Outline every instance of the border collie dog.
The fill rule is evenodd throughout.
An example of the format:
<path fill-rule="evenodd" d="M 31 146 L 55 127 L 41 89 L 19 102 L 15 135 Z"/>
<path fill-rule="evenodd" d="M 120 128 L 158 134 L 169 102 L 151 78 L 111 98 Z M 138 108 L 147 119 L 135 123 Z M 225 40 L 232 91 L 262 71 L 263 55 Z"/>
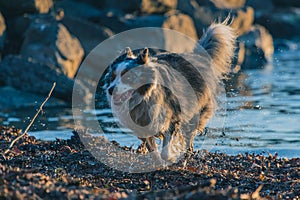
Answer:
<path fill-rule="evenodd" d="M 199 133 L 203 133 L 206 124 L 212 116 L 217 105 L 216 98 L 221 81 L 230 70 L 231 61 L 234 55 L 234 48 L 236 37 L 231 27 L 227 25 L 227 21 L 222 23 L 214 23 L 205 31 L 202 37 L 194 48 L 194 52 L 177 54 L 156 49 L 146 48 L 133 51 L 129 48 L 109 66 L 104 75 L 104 89 L 113 112 L 123 126 L 132 130 L 143 142 L 148 152 L 158 152 L 158 148 L 155 137 L 162 140 L 162 149 L 160 153 L 156 153 L 166 162 L 171 163 L 178 161 L 180 156 L 188 152 L 193 153 L 193 141 L 195 136 Z"/>

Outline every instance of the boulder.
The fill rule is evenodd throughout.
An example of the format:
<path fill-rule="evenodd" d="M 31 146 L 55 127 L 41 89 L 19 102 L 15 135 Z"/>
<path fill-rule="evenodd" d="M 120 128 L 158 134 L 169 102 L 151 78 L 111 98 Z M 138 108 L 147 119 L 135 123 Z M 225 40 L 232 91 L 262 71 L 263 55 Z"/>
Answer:
<path fill-rule="evenodd" d="M 62 9 L 64 13 L 65 17 L 74 17 L 79 18 L 83 20 L 88 20 L 92 18 L 97 18 L 102 17 L 103 13 L 97 8 L 85 2 L 82 2 L 70 0 L 64 0 L 62 1 L 58 1 L 54 4 L 54 8 L 57 10 L 58 10 Z"/>
<path fill-rule="evenodd" d="M 242 64 L 242 69 L 259 68 L 264 68 L 267 63 L 271 63 L 273 59 L 274 48 L 273 43 L 273 39 L 269 32 L 268 33 L 267 29 L 260 25 L 253 25 L 250 31 L 243 35 L 238 38 L 239 41 L 243 42 L 245 50 L 244 49 L 245 53 L 244 60 Z"/>
<path fill-rule="evenodd" d="M 0 56 L 1 58 L 1 53 L 4 47 L 5 38 L 6 34 L 6 26 L 4 18 L 0 12 Z"/>
<path fill-rule="evenodd" d="M 176 12 L 178 13 L 170 14 L 172 13 L 167 14 L 165 19 L 162 25 L 162 28 L 166 28 L 178 31 L 192 38 L 193 39 L 197 40 L 198 38 L 194 23 L 192 19 L 187 15 L 180 13 Z"/>
<path fill-rule="evenodd" d="M 197 40 L 197 33 L 195 29 L 195 26 L 192 19 L 187 15 L 183 14 L 179 12 L 169 12 L 164 15 L 149 15 L 137 17 L 129 18 L 124 18 L 124 20 L 123 20 L 128 28 L 128 29 L 144 27 L 158 27 L 171 29 L 182 33 L 185 34 L 193 39 Z"/>
<path fill-rule="evenodd" d="M 104 6 L 107 8 L 113 9 L 117 8 L 125 12 L 137 12 L 147 14 L 160 14 L 165 13 L 176 8 L 177 4 L 177 0 L 133 0 L 129 2 L 124 3 L 124 1 L 122 0 L 106 0 Z"/>
<path fill-rule="evenodd" d="M 141 8 L 140 8 L 142 13 L 152 14 L 157 13 L 165 13 L 176 8 L 177 4 L 177 0 L 142 0 L 141 3 Z"/>
<path fill-rule="evenodd" d="M 91 5 L 91 6 L 102 9 L 105 7 L 105 0 L 76 0 L 76 2 L 79 2 Z"/>
<path fill-rule="evenodd" d="M 51 0 L 25 0 L 27 1 L 21 0 L 0 0 L 0 11 L 3 12 L 4 16 L 10 16 L 21 15 L 25 13 L 48 13 L 50 9 L 51 9 L 53 5 L 53 1 Z"/>
<path fill-rule="evenodd" d="M 80 18 L 70 16 L 70 17 L 66 16 L 62 19 L 62 23 L 65 25 L 72 35 L 76 36 L 80 42 L 83 48 L 86 55 L 95 47 L 100 43 L 114 34 L 113 33 L 109 28 L 99 26 L 86 20 L 78 19 Z"/>
<path fill-rule="evenodd" d="M 125 23 L 126 19 L 123 18 L 125 18 L 124 15 L 120 15 L 120 13 L 112 11 L 109 11 L 101 17 L 99 18 L 93 18 L 90 20 L 89 21 L 101 27 L 106 27 L 110 29 L 113 33 L 119 33 L 128 30 L 129 28 Z"/>
<path fill-rule="evenodd" d="M 39 62 L 43 63 L 50 66 L 55 66 L 58 70 L 62 72 L 70 78 L 74 77 L 81 62 L 84 55 L 84 52 L 80 43 L 78 39 L 72 36 L 64 25 L 56 20 L 56 19 L 49 15 L 39 15 L 33 20 L 24 35 L 24 39 L 23 43 L 21 47 L 20 54 L 26 57 L 30 57 L 34 59 Z"/>
<path fill-rule="evenodd" d="M 235 10 L 235 12 L 233 12 L 234 19 L 231 26 L 235 29 L 238 35 L 241 35 L 249 31 L 252 26 L 254 22 L 254 9 L 251 7 L 243 7 L 245 8 Z"/>
<path fill-rule="evenodd" d="M 237 41 L 236 46 L 235 52 L 235 56 L 233 57 L 232 64 L 232 70 L 233 74 L 238 73 L 240 71 L 244 61 L 245 57 L 245 44 L 241 41 Z"/>
<path fill-rule="evenodd" d="M 44 96 L 47 95 L 53 84 L 55 82 L 57 83 L 56 87 L 53 93 L 53 96 L 66 101 L 71 101 L 74 81 L 63 74 L 57 71 L 54 67 L 44 64 L 42 64 L 32 59 L 27 58 L 23 56 L 7 55 L 0 64 L 0 68 L 1 72 L 0 77 L 0 82 L 2 85 L 9 86 L 21 91 L 31 93 L 39 94 Z"/>
<path fill-rule="evenodd" d="M 291 39 L 294 37 L 298 37 L 300 33 L 300 29 L 299 25 L 300 21 L 300 8 L 297 8 L 291 7 L 289 8 L 276 9 L 272 12 L 265 12 L 261 15 L 256 18 L 256 22 L 266 27 L 275 38 L 282 38 Z"/>
<path fill-rule="evenodd" d="M 272 0 L 263 0 L 265 1 L 257 0 L 247 0 L 246 5 L 251 7 L 254 8 L 255 12 L 255 17 L 256 19 L 259 15 L 260 16 L 265 13 L 272 13 L 273 8 L 274 10 L 274 5 Z"/>
<path fill-rule="evenodd" d="M 211 0 L 215 5 L 217 8 L 224 9 L 236 9 L 244 7 L 246 0 Z"/>
<path fill-rule="evenodd" d="M 7 27 L 6 42 L 5 47 L 3 51 L 3 55 L 15 54 L 19 54 L 24 37 L 24 34 L 30 25 L 33 17 L 32 15 L 21 15 L 23 16 L 18 16 L 11 18 L 8 20 L 7 21 Z"/>
<path fill-rule="evenodd" d="M 253 8 L 249 7 L 245 7 L 234 9 L 229 9 L 219 8 L 211 2 L 209 2 L 205 5 L 201 4 L 201 7 L 196 0 L 178 0 L 178 5 L 177 9 L 183 12 L 188 14 L 193 20 L 199 37 L 201 37 L 204 28 L 208 26 L 217 20 L 223 20 L 230 15 L 233 17 L 232 27 L 236 30 L 237 34 L 240 35 L 250 30 L 254 20 L 254 12 Z"/>
<path fill-rule="evenodd" d="M 196 0 L 178 0 L 177 10 L 178 10 L 189 15 L 193 20 L 195 25 L 198 36 L 201 37 L 203 30 L 206 25 L 210 24 L 211 20 L 212 20 L 211 17 L 212 14 L 205 9 L 206 7 L 201 5 L 201 7 Z"/>
<path fill-rule="evenodd" d="M 272 0 L 274 5 L 276 5 L 274 6 L 279 8 L 286 7 L 300 7 L 300 1 L 295 0 L 291 1 L 292 0 L 288 1 L 276 0 Z"/>

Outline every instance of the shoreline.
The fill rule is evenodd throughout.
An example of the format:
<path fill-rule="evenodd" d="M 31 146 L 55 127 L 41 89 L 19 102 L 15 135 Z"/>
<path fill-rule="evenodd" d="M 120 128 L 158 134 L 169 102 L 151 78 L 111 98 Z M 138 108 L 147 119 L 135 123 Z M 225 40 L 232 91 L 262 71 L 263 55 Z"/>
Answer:
<path fill-rule="evenodd" d="M 224 199 L 272 199 L 285 198 L 295 199 L 300 198 L 300 158 L 281 158 L 275 155 L 240 154 L 233 156 L 221 153 L 212 153 L 208 152 L 203 156 L 199 156 L 199 150 L 189 159 L 185 170 L 176 164 L 165 169 L 144 173 L 126 173 L 109 168 L 97 160 L 85 149 L 75 131 L 73 136 L 68 140 L 43 141 L 27 135 L 16 143 L 5 159 L 0 155 L 0 199 L 15 198 L 48 199 L 53 198 L 64 199 L 69 198 L 81 199 L 85 198 L 96 199 L 150 199 L 159 198 L 196 199 L 200 197 Z M 6 127 L 0 127 L 0 150 L 6 149 L 12 140 L 20 134 L 19 130 Z"/>
<path fill-rule="evenodd" d="M 277 146 L 275 149 L 275 145 L 270 145 L 266 147 L 253 147 L 249 148 L 248 146 L 233 146 L 227 145 L 223 146 L 219 145 L 213 145 L 213 147 L 209 149 L 209 152 L 214 153 L 222 153 L 226 154 L 230 156 L 235 156 L 239 154 L 258 154 L 266 156 L 268 156 L 268 154 L 273 154 L 277 153 L 279 158 L 289 158 L 289 159 L 297 157 L 300 153 L 300 147 L 299 149 L 295 148 L 286 148 L 281 146 L 281 147 Z M 54 140 L 59 139 L 66 140 L 71 139 L 73 129 L 68 129 L 64 130 L 54 130 L 31 131 L 27 134 L 34 137 L 39 140 L 46 141 L 56 141 Z M 124 146 L 126 145 L 124 141 L 120 142 L 120 146 Z M 195 146 L 195 150 L 199 150 L 202 148 L 197 147 L 197 143 Z M 113 139 L 111 140 L 108 138 L 111 142 Z M 112 134 L 108 134 L 106 135 L 110 135 Z M 136 148 L 136 144 L 134 144 L 135 146 Z M 105 135 L 107 134 L 102 134 Z"/>

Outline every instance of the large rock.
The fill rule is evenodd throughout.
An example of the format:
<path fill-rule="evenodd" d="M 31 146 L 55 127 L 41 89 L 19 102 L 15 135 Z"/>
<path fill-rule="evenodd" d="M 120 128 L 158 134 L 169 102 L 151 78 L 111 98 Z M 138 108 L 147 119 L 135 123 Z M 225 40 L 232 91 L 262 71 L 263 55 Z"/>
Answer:
<path fill-rule="evenodd" d="M 249 6 L 253 7 L 255 11 L 255 17 L 262 15 L 264 13 L 272 13 L 272 12 L 274 8 L 273 1 L 271 0 L 263 0 L 265 1 L 257 0 L 247 0 L 246 5 Z"/>
<path fill-rule="evenodd" d="M 83 48 L 86 55 L 95 47 L 100 43 L 106 39 L 113 35 L 113 33 L 110 29 L 105 27 L 101 27 L 85 20 L 79 19 L 80 18 L 69 16 L 71 17 L 65 16 L 62 21 L 62 22 L 68 29 L 72 35 L 76 36 L 79 40 Z"/>
<path fill-rule="evenodd" d="M 120 13 L 116 11 L 115 12 L 111 11 L 108 12 L 101 17 L 99 18 L 92 18 L 90 21 L 95 24 L 96 24 L 101 27 L 106 27 L 110 29 L 114 33 L 119 33 L 127 30 L 130 28 L 123 22 L 127 20 L 125 19 L 124 21 L 124 16 L 122 15 L 120 15 Z"/>
<path fill-rule="evenodd" d="M 238 35 L 241 35 L 245 33 L 250 30 L 250 29 L 254 22 L 254 9 L 251 7 L 245 7 L 242 9 L 237 9 L 235 13 L 233 13 L 234 19 L 231 26 L 235 29 Z"/>
<path fill-rule="evenodd" d="M 272 12 L 265 12 L 256 18 L 256 22 L 262 25 L 267 28 L 274 37 L 278 38 L 282 38 L 291 39 L 294 37 L 298 37 L 300 33 L 300 25 L 299 27 L 300 19 L 300 8 L 295 8 L 289 7 L 291 8 L 287 8 L 277 9 Z"/>
<path fill-rule="evenodd" d="M 182 33 L 185 34 L 193 39 L 197 40 L 197 33 L 195 29 L 195 26 L 192 19 L 187 15 L 177 12 L 168 12 L 167 14 L 163 15 L 150 15 L 132 18 L 124 19 L 124 21 L 128 29 L 134 28 L 147 27 L 158 27 L 171 29 Z"/>
<path fill-rule="evenodd" d="M 97 8 L 85 2 L 80 2 L 72 0 L 64 0 L 62 1 L 58 1 L 54 4 L 54 8 L 57 10 L 58 10 L 62 9 L 64 13 L 65 16 L 70 17 L 76 17 L 84 20 L 88 20 L 92 18 L 97 18 L 102 17 L 103 13 Z"/>
<path fill-rule="evenodd" d="M 215 5 L 217 7 L 223 9 L 235 9 L 244 7 L 246 0 L 211 0 Z M 199 3 L 199 0 L 198 1 Z"/>
<path fill-rule="evenodd" d="M 137 12 L 151 14 L 165 13 L 176 8 L 177 4 L 177 0 L 132 0 L 128 2 L 124 3 L 124 1 L 122 0 L 106 0 L 105 3 L 105 7 L 108 8 L 113 8 L 113 9 L 117 8 L 122 10 L 126 12 Z"/>
<path fill-rule="evenodd" d="M 23 16 L 18 16 L 11 18 L 8 20 L 7 21 L 7 30 L 5 47 L 3 51 L 3 55 L 15 54 L 19 54 L 23 42 L 24 36 L 24 34 L 30 25 L 33 17 L 32 15 L 21 15 Z"/>
<path fill-rule="evenodd" d="M 178 31 L 196 40 L 198 39 L 197 34 L 193 20 L 187 15 L 179 13 L 175 13 L 177 14 L 171 14 L 167 15 L 165 20 L 163 24 L 162 23 L 162 28 L 167 28 Z"/>
<path fill-rule="evenodd" d="M 5 23 L 4 18 L 0 12 L 0 55 L 1 57 L 1 53 L 4 47 L 4 43 L 6 34 L 6 27 Z"/>
<path fill-rule="evenodd" d="M 223 20 L 230 15 L 233 17 L 232 27 L 236 30 L 237 34 L 240 35 L 250 30 L 254 20 L 254 10 L 250 7 L 246 7 L 234 9 L 229 9 L 219 8 L 211 2 L 209 2 L 205 5 L 201 4 L 201 7 L 196 0 L 178 0 L 178 5 L 177 9 L 191 16 L 193 20 L 197 30 L 198 36 L 201 37 L 204 28 L 208 26 L 217 20 Z"/>
<path fill-rule="evenodd" d="M 249 32 L 239 37 L 239 41 L 243 42 L 245 54 L 244 59 L 242 66 L 242 69 L 257 68 L 264 68 L 267 63 L 271 63 L 273 59 L 274 48 L 273 43 L 273 39 L 272 37 L 267 30 L 263 26 L 259 25 L 254 25 Z"/>
<path fill-rule="evenodd" d="M 149 13 L 147 14 L 154 13 L 163 13 L 167 12 L 176 8 L 177 4 L 177 0 L 142 0 L 141 3 L 141 12 L 144 13 Z"/>
<path fill-rule="evenodd" d="M 53 84 L 55 82 L 57 83 L 56 87 L 53 93 L 53 96 L 62 99 L 66 101 L 71 101 L 74 81 L 70 79 L 63 74 L 59 72 L 54 68 L 48 65 L 37 62 L 31 59 L 25 57 L 12 55 L 7 55 L 0 64 L 0 83 L 3 85 L 12 87 L 21 91 L 43 95 L 47 95 Z"/>
<path fill-rule="evenodd" d="M 49 15 L 41 16 L 39 15 L 32 21 L 24 36 L 24 40 L 21 49 L 20 54 L 24 56 L 30 57 L 42 63 L 52 66 L 56 66 L 58 70 L 62 72 L 70 78 L 74 77 L 81 62 L 84 55 L 84 52 L 80 43 L 77 38 L 73 37 L 62 23 L 56 21 L 53 17 Z"/>
<path fill-rule="evenodd" d="M 184 13 L 188 14 L 193 20 L 195 25 L 198 36 L 201 37 L 203 30 L 206 25 L 210 24 L 211 20 L 211 15 L 212 15 L 209 11 L 208 13 L 208 9 L 205 9 L 206 7 L 202 5 L 200 6 L 196 0 L 178 0 L 178 2 L 177 9 Z"/>
<path fill-rule="evenodd" d="M 296 0 L 285 1 L 281 0 L 272 0 L 274 5 L 279 8 L 286 7 L 300 7 L 300 1 Z"/>
<path fill-rule="evenodd" d="M 5 16 L 9 16 L 20 15 L 26 13 L 48 13 L 50 9 L 51 9 L 53 5 L 53 1 L 51 0 L 4 0 L 0 0 L 0 10 Z"/>

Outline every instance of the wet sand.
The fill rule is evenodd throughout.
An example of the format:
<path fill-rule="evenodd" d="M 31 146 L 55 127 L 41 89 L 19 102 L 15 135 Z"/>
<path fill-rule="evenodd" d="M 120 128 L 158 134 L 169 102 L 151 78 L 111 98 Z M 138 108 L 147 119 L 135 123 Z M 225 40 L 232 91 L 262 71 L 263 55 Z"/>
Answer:
<path fill-rule="evenodd" d="M 280 155 L 268 155 L 240 154 L 233 156 L 217 153 L 198 151 L 189 159 L 184 169 L 178 163 L 166 168 L 161 168 L 155 171 L 142 173 L 127 173 L 110 168 L 94 158 L 89 151 L 85 149 L 77 133 L 75 131 L 70 140 L 42 141 L 26 135 L 15 144 L 9 153 L 4 156 L 0 155 L 0 199 L 90 199 L 211 199 L 300 199 L 300 158 L 279 158 Z M 0 147 L 2 154 L 12 141 L 22 132 L 14 128 L 0 127 Z M 126 151 L 136 154 L 136 150 L 126 147 L 121 148 Z M 106 151 L 112 146 L 118 147 L 117 143 L 110 143 Z M 97 138 L 98 142 L 104 142 L 103 138 Z"/>

